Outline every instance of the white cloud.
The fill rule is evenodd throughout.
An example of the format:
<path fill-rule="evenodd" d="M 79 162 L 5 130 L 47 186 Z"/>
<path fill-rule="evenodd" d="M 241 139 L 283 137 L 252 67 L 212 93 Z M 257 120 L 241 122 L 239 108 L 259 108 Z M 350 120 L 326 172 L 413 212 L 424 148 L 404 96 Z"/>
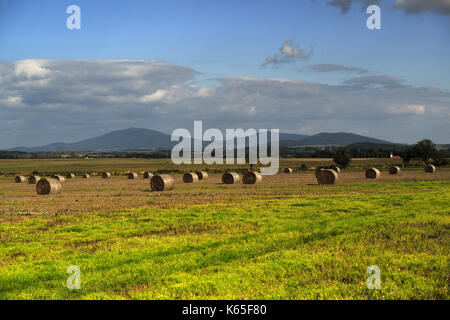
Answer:
<path fill-rule="evenodd" d="M 269 56 L 265 59 L 265 61 L 260 65 L 264 67 L 268 65 L 279 65 L 284 63 L 289 64 L 287 63 L 292 63 L 299 59 L 306 60 L 310 58 L 312 54 L 312 49 L 308 52 L 305 50 L 300 48 L 297 43 L 293 40 L 285 40 L 282 45 L 279 49 L 280 54 L 276 54 Z"/>
<path fill-rule="evenodd" d="M 418 105 L 410 104 L 408 105 L 398 105 L 390 106 L 388 109 L 388 113 L 393 114 L 399 115 L 401 114 L 405 115 L 406 114 L 423 115 L 426 111 L 426 107 L 423 105 Z"/>
<path fill-rule="evenodd" d="M 447 137 L 450 123 L 450 93 L 434 88 L 418 88 L 404 85 L 399 78 L 385 76 L 353 78 L 341 85 L 329 85 L 298 80 L 259 78 L 236 76 L 215 79 L 214 85 L 195 85 L 196 71 L 186 67 L 152 61 L 33 61 L 0 64 L 1 83 L 0 88 L 0 147 L 40 145 L 55 141 L 72 141 L 131 126 L 150 128 L 170 133 L 174 128 L 187 127 L 195 120 L 203 120 L 205 127 L 226 128 L 278 128 L 287 132 L 349 131 L 368 134 L 385 139 L 416 139 L 416 135 L 420 138 L 430 132 L 443 139 Z M 19 73 L 20 77 L 16 75 L 16 65 L 34 66 Z M 46 83 L 40 83 L 42 75 Z"/>
<path fill-rule="evenodd" d="M 45 68 L 45 64 L 48 60 L 34 60 L 28 59 L 30 60 L 25 60 L 17 61 L 14 65 L 14 72 L 17 77 L 24 77 L 28 79 L 35 78 L 43 78 L 48 75 L 50 71 Z"/>

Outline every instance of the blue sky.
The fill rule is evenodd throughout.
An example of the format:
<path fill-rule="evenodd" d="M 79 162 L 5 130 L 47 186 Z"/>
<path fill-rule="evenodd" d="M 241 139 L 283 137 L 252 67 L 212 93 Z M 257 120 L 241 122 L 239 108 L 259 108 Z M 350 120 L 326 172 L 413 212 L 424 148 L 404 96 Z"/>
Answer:
<path fill-rule="evenodd" d="M 367 30 L 366 25 L 365 1 L 355 1 L 347 13 L 343 13 L 339 5 L 345 1 L 314 1 L 225 1 L 213 0 L 191 1 L 128 1 L 42 0 L 38 1 L 0 0 L 0 62 L 6 69 L 17 61 L 29 59 L 44 59 L 49 62 L 43 68 L 47 70 L 55 60 L 95 61 L 112 60 L 152 60 L 166 63 L 170 67 L 183 67 L 194 71 L 192 75 L 169 86 L 234 86 L 222 79 L 241 77 L 256 79 L 286 79 L 320 85 L 325 90 L 331 86 L 339 92 L 336 96 L 336 108 L 353 103 L 345 93 L 346 87 L 339 91 L 344 82 L 354 78 L 371 77 L 357 81 L 379 81 L 383 76 L 384 96 L 395 95 L 383 103 L 391 105 L 384 122 L 380 118 L 370 124 L 370 118 L 374 116 L 370 111 L 352 118 L 348 116 L 340 122 L 330 113 L 329 127 L 319 125 L 319 119 L 312 114 L 304 114 L 297 124 L 272 123 L 283 131 L 312 134 L 324 131 L 349 131 L 402 142 L 412 142 L 425 136 L 449 144 L 448 93 L 450 89 L 450 19 L 447 1 L 432 0 L 434 7 L 428 7 L 419 0 L 408 0 L 394 9 L 395 0 L 378 2 L 381 8 L 382 30 Z M 30 129 L 26 129 L 28 113 L 23 113 L 26 106 L 38 105 L 52 109 L 39 90 L 32 99 L 27 95 L 29 87 L 3 93 L 3 101 L 17 101 L 19 96 L 24 106 L 15 109 L 4 102 L 4 119 L 0 118 L 0 133 L 9 138 L 7 143 L 0 141 L 0 148 L 21 145 L 34 145 L 53 141 L 54 131 L 45 129 L 41 138 L 37 138 Z M 129 126 L 157 127 L 156 123 L 143 124 L 141 117 L 124 122 L 112 117 L 108 122 L 83 128 L 81 124 L 67 124 L 67 133 L 57 140 L 71 141 Z M 405 123 L 391 133 L 386 132 L 387 124 L 396 115 L 411 116 L 411 124 L 424 122 L 416 117 L 427 113 L 430 109 L 442 116 L 426 120 L 427 126 L 420 132 L 415 132 Z M 304 53 L 312 52 L 305 60 L 296 56 L 286 63 L 261 65 L 269 57 L 280 56 L 280 49 L 285 42 Z M 81 30 L 67 30 L 66 25 L 66 7 L 76 3 L 81 9 Z M 66 107 L 53 108 L 56 118 L 77 108 L 72 101 L 66 101 Z M 420 96 L 420 88 L 436 88 L 441 93 L 437 96 Z M 392 93 L 393 83 L 417 90 L 412 94 L 408 91 Z M 249 120 L 240 122 L 242 126 L 271 125 L 270 121 L 253 122 Z M 167 93 L 168 88 L 149 87 L 141 96 L 151 95 L 161 90 Z M 212 113 L 210 123 L 219 127 L 229 125 L 215 120 Z M 237 101 L 221 109 L 240 110 Z M 416 101 L 406 101 L 402 94 L 417 95 Z M 287 103 L 280 112 L 295 109 L 293 104 Z M 155 111 L 158 107 L 153 99 L 147 110 Z M 355 69 L 328 70 L 329 65 Z M 251 86 L 246 97 L 260 91 Z M 371 91 L 367 95 L 369 100 L 381 93 Z M 42 101 L 26 104 L 40 95 Z M 316 65 L 321 65 L 326 71 L 318 72 Z M 175 126 L 188 120 L 183 117 Z M 396 78 L 388 87 L 385 82 Z M 160 129 L 167 128 L 167 124 L 162 125 Z M 407 105 L 397 107 L 400 102 Z M 71 70 L 63 69 L 70 75 Z M 419 106 L 424 106 L 425 113 Z"/>

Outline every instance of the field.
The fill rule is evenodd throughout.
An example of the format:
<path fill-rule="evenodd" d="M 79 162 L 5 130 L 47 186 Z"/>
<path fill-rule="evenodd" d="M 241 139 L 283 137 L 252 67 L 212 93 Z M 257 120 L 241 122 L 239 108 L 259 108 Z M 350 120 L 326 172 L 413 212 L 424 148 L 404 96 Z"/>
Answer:
<path fill-rule="evenodd" d="M 351 167 L 341 173 L 338 185 L 318 186 L 313 171 L 314 166 L 331 164 L 331 159 L 282 160 L 281 166 L 296 168 L 294 174 L 265 175 L 260 185 L 223 185 L 220 181 L 222 171 L 243 169 L 235 166 L 209 167 L 210 179 L 193 184 L 183 184 L 181 174 L 197 167 L 171 165 L 165 160 L 123 159 L 99 159 L 92 160 L 0 160 L 0 299 L 449 299 L 450 197 L 450 168 L 439 168 L 435 174 L 425 174 L 422 167 L 407 168 L 397 176 L 388 175 L 386 168 L 399 161 L 394 159 L 370 159 L 354 160 Z M 56 173 L 76 172 L 77 178 L 66 181 L 61 196 L 36 196 L 34 185 L 14 183 L 14 174 L 28 175 L 35 170 L 44 176 Z M 145 170 L 174 174 L 176 189 L 166 192 L 150 192 L 148 179 L 127 180 L 123 175 L 127 171 L 141 172 Z M 81 268 L 81 290 L 70 290 L 66 287 L 67 269 L 72 264 Z M 381 290 L 368 290 L 366 283 L 369 276 L 366 271 L 371 264 L 381 268 Z M 365 180 L 363 169 L 369 166 L 376 166 L 382 169 L 381 179 Z M 94 174 L 109 171 L 116 175 L 111 179 L 105 180 Z M 81 179 L 81 173 L 91 173 L 91 180 Z"/>

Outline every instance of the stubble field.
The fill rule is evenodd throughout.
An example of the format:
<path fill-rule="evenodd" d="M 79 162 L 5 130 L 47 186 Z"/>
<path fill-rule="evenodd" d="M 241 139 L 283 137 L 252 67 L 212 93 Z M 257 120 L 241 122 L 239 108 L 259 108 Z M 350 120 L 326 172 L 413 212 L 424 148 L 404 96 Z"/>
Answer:
<path fill-rule="evenodd" d="M 173 166 L 165 160 L 119 159 L 93 160 L 0 160 L 0 298 L 7 299 L 331 299 L 448 299 L 450 231 L 450 169 L 441 167 L 435 174 L 424 174 L 422 168 L 406 169 L 396 176 L 387 174 L 386 168 L 395 162 L 389 159 L 372 159 L 354 160 L 350 169 L 342 171 L 337 186 L 318 186 L 312 166 L 331 164 L 330 159 L 282 160 L 281 165 L 295 168 L 295 173 L 264 177 L 260 185 L 222 185 L 221 172 L 243 168 L 211 167 L 209 179 L 193 184 L 183 184 L 180 173 L 197 168 Z M 78 176 L 64 183 L 62 195 L 37 197 L 34 185 L 14 183 L 14 174 L 28 175 L 35 170 L 44 175 L 73 172 Z M 175 190 L 164 192 L 151 192 L 148 179 L 127 180 L 123 174 L 128 171 L 141 172 L 145 170 L 165 172 L 175 175 Z M 67 269 L 72 264 L 81 268 L 81 290 L 70 290 L 66 287 Z M 375 264 L 381 268 L 381 290 L 368 290 L 366 268 Z M 364 178 L 363 168 L 373 165 L 382 168 L 381 178 L 373 181 Z M 117 175 L 107 180 L 92 174 L 109 171 Z M 81 179 L 81 173 L 91 173 L 90 179 Z"/>

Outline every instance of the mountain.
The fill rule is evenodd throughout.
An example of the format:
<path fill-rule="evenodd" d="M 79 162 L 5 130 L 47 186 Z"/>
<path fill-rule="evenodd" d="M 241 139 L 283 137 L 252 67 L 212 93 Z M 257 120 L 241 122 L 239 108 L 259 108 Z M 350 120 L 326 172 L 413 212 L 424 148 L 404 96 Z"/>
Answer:
<path fill-rule="evenodd" d="M 311 136 L 301 134 L 283 133 L 280 132 L 279 136 L 279 140 L 282 141 L 297 141 L 302 140 Z"/>
<path fill-rule="evenodd" d="M 72 143 L 62 143 L 60 142 L 38 147 L 21 147 L 10 149 L 8 151 L 39 152 L 98 151 L 149 150 L 170 148 L 178 142 L 171 142 L 171 135 L 153 130 L 133 127 L 123 130 L 113 131 L 100 136 Z M 390 144 L 390 142 L 349 133 L 322 133 L 310 136 L 300 134 L 280 133 L 280 146 L 302 146 L 325 145 L 347 145 L 357 143 L 365 143 Z M 209 144 L 209 142 L 203 142 L 203 146 Z M 270 144 L 270 131 L 268 141 Z"/>
<path fill-rule="evenodd" d="M 53 143 L 45 146 L 28 148 L 22 147 L 11 149 L 9 150 L 13 151 L 40 152 L 71 151 L 109 151 L 132 150 L 145 150 L 161 148 L 168 148 L 171 146 L 170 135 L 153 130 L 132 127 L 124 130 L 113 131 L 109 133 L 96 137 L 73 143 Z"/>
<path fill-rule="evenodd" d="M 308 137 L 297 141 L 283 141 L 282 146 L 307 146 L 326 145 L 330 145 L 345 146 L 351 144 L 368 142 L 372 143 L 383 144 L 391 144 L 391 142 L 386 141 L 355 134 L 351 133 L 339 132 L 341 133 L 321 133 L 314 135 Z"/>

